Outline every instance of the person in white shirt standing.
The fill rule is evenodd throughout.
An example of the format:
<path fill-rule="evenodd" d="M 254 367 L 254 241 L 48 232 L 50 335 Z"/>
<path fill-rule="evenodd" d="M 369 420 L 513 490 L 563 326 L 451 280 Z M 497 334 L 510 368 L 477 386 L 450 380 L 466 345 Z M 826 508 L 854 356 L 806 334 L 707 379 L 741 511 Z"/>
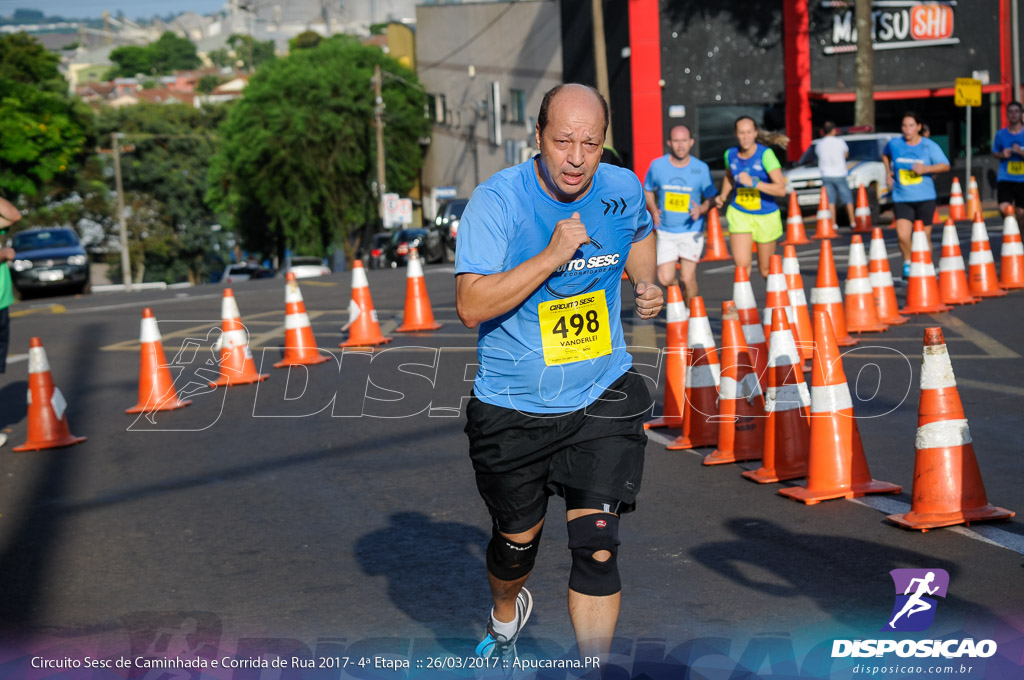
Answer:
<path fill-rule="evenodd" d="M 849 153 L 848 143 L 838 137 L 838 129 L 832 121 L 826 121 L 823 127 L 824 137 L 815 144 L 815 150 L 824 186 L 828 194 L 831 212 L 835 220 L 837 217 L 837 205 L 845 205 L 850 225 L 855 224 L 853 196 L 847 181 L 848 172 L 846 164 Z"/>

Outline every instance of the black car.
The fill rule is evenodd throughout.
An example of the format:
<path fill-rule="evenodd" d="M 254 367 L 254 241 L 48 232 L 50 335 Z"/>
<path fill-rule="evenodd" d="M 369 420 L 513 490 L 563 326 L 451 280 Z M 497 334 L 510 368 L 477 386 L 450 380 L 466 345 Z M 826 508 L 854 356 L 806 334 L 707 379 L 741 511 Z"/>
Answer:
<path fill-rule="evenodd" d="M 370 245 L 366 252 L 361 254 L 364 264 L 371 269 L 383 268 L 385 265 L 385 250 L 391 238 L 392 234 L 387 232 L 380 232 L 373 235 Z"/>
<path fill-rule="evenodd" d="M 444 258 L 446 262 L 454 261 L 456 238 L 460 220 L 468 201 L 463 197 L 446 201 L 439 206 L 435 221 L 435 225 L 442 233 L 445 247 Z"/>
<path fill-rule="evenodd" d="M 17 254 L 11 265 L 13 284 L 20 294 L 48 290 L 71 290 L 80 294 L 89 290 L 89 258 L 73 229 L 64 227 L 44 227 L 18 232 L 13 237 L 12 246 Z"/>
<path fill-rule="evenodd" d="M 390 267 L 406 266 L 408 259 L 409 252 L 413 247 L 417 248 L 422 262 L 431 263 L 442 261 L 444 257 L 444 245 L 441 240 L 439 232 L 431 229 L 420 228 L 418 229 L 403 229 L 393 232 L 384 252 L 384 259 Z"/>

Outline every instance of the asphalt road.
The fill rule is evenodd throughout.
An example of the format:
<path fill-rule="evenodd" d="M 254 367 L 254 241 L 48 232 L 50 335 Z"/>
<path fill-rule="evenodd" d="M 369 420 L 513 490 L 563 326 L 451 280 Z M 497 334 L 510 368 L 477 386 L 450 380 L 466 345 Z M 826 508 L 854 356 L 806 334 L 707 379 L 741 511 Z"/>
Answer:
<path fill-rule="evenodd" d="M 429 672 L 414 664 L 436 653 L 467 657 L 481 635 L 489 601 L 483 566 L 490 521 L 476 492 L 459 410 L 471 386 L 476 335 L 457 321 L 451 265 L 427 267 L 427 284 L 441 331 L 398 335 L 405 289 L 404 270 L 369 271 L 370 286 L 385 333 L 396 337 L 385 352 L 340 352 L 349 293 L 347 272 L 301 283 L 318 345 L 335 353 L 335 361 L 294 371 L 271 368 L 283 339 L 283 281 L 270 279 L 237 284 L 234 289 L 258 362 L 271 377 L 259 385 L 194 390 L 191 407 L 146 419 L 123 413 L 137 401 L 139 316 L 150 305 L 158 318 L 168 358 L 183 366 L 178 384 L 198 389 L 210 368 L 220 313 L 221 287 L 32 300 L 13 307 L 11 362 L 0 384 L 0 424 L 10 435 L 0 455 L 0 626 L 7 631 L 0 649 L 0 677 L 21 677 L 31 649 L 56 658 L 72 649 L 107 656 L 140 652 L 318 657 L 381 655 L 415 662 L 405 677 Z M 741 478 L 742 466 L 703 467 L 705 453 L 665 451 L 669 430 L 652 434 L 638 510 L 623 520 L 620 559 L 624 593 L 610 677 L 703 677 L 854 677 L 855 659 L 827 659 L 833 639 L 877 639 L 893 608 L 892 568 L 935 568 L 948 570 L 951 583 L 930 630 L 908 636 L 994 638 L 1000 652 L 963 677 L 1019 677 L 1024 659 L 1024 527 L 1019 520 L 920 533 L 896 529 L 884 516 L 907 509 L 913 480 L 921 340 L 925 326 L 943 326 L 990 502 L 1021 512 L 1021 398 L 1024 394 L 1024 292 L 869 334 L 844 358 L 872 476 L 904 486 L 902 494 L 804 506 Z M 564 523 L 552 520 L 544 533 L 538 566 L 530 580 L 536 608 L 519 644 L 523 655 L 552 660 L 570 655 L 573 637 L 564 602 L 569 563 Z M 89 440 L 73 448 L 14 454 L 26 435 L 27 347 L 32 336 L 43 338 L 55 382 L 65 396 L 71 431 Z M 641 372 L 655 378 L 665 321 L 640 322 L 625 313 L 625 333 Z M 717 339 L 721 302 L 731 296 L 732 266 L 703 264 L 700 281 Z M 301 672 L 290 667 L 234 677 L 396 677 L 393 670 L 365 667 Z M 817 245 L 799 248 L 805 286 L 813 286 Z M 842 280 L 849 236 L 843 229 L 834 247 Z M 1000 227 L 992 226 L 992 243 L 998 259 Z M 755 279 L 755 296 L 763 304 L 765 286 Z M 456 670 L 441 674 L 471 678 L 476 671 Z M 561 500 L 552 500 L 551 518 L 561 514 Z M 961 242 L 969 245 L 969 225 L 962 225 Z M 886 231 L 890 252 L 895 253 L 894 232 Z M 660 405 L 662 386 L 651 387 Z"/>

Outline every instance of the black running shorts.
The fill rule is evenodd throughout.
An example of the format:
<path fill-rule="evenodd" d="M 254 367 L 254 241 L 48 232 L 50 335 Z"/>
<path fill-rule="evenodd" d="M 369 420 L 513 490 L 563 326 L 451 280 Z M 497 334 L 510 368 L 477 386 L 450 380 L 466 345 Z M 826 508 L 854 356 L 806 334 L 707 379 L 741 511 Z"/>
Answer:
<path fill-rule="evenodd" d="M 532 415 L 488 404 L 472 397 L 468 405 L 466 431 L 479 492 L 499 530 L 510 534 L 522 532 L 537 524 L 546 514 L 548 497 L 553 494 L 563 495 L 562 487 L 578 489 L 621 501 L 620 512 L 633 511 L 641 483 L 647 436 L 643 428 L 644 416 L 651 410 L 652 400 L 643 378 L 630 370 L 609 387 L 600 398 L 585 409 L 563 414 Z"/>
<path fill-rule="evenodd" d="M 997 198 L 999 203 L 1010 203 L 1017 207 L 1024 208 L 1024 182 L 1004 181 L 997 182 Z"/>
<path fill-rule="evenodd" d="M 895 203 L 893 207 L 894 220 L 902 219 L 911 221 L 920 220 L 927 226 L 933 224 L 934 215 L 936 206 L 936 199 L 922 201 Z"/>

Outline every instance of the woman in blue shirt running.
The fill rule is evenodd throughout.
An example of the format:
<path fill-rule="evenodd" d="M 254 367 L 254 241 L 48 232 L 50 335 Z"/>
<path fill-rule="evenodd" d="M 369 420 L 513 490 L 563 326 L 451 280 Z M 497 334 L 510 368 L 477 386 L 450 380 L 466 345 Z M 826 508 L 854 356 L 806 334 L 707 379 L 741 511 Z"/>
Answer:
<path fill-rule="evenodd" d="M 939 146 L 930 139 L 921 136 L 922 122 L 916 113 L 907 111 L 903 116 L 901 128 L 904 138 L 892 138 L 883 150 L 883 161 L 886 167 L 888 184 L 893 191 L 895 227 L 897 231 L 900 248 L 904 258 L 903 277 L 908 278 L 911 258 L 911 238 L 914 220 L 921 220 L 925 225 L 930 243 L 932 224 L 937 196 L 932 175 L 949 171 L 949 161 Z"/>
<path fill-rule="evenodd" d="M 731 200 L 725 217 L 730 233 L 730 247 L 736 267 L 750 270 L 754 242 L 758 243 L 758 264 L 761 275 L 767 279 L 771 255 L 775 254 L 776 242 L 782 235 L 781 215 L 776 199 L 786 196 L 786 185 L 778 159 L 772 150 L 759 142 L 763 138 L 767 142 L 773 142 L 759 131 L 755 121 L 750 116 L 742 116 L 736 120 L 734 128 L 738 144 L 725 152 L 726 173 L 721 190 L 715 200 L 716 206 L 720 208 Z"/>

